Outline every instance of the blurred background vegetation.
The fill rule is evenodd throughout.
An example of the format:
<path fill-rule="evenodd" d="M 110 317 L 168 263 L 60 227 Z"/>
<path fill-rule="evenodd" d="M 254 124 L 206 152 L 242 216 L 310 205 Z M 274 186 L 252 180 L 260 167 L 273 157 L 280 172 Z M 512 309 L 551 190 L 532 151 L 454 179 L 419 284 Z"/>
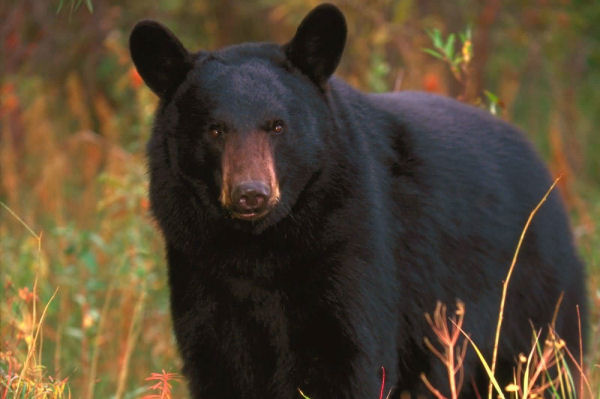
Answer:
<path fill-rule="evenodd" d="M 148 213 L 144 147 L 148 140 L 156 98 L 142 83 L 128 56 L 127 39 L 134 22 L 144 18 L 158 19 L 171 28 L 190 50 L 209 49 L 245 41 L 272 41 L 283 43 L 290 39 L 303 16 L 320 1 L 295 0 L 217 1 L 200 0 L 134 1 L 64 0 L 10 0 L 0 3 L 0 202 L 0 295 L 0 393 L 15 375 L 32 387 L 56 393 L 68 389 L 74 398 L 136 398 L 153 393 L 148 387 L 163 378 L 173 382 L 173 397 L 185 397 L 184 383 L 151 373 L 163 370 L 177 372 L 180 366 L 171 332 L 161 237 Z M 358 88 L 371 91 L 424 90 L 454 97 L 484 107 L 496 106 L 498 116 L 521 127 L 533 141 L 556 175 L 563 174 L 560 187 L 571 213 L 579 249 L 588 266 L 593 323 L 587 363 L 598 394 L 600 390 L 597 365 L 600 354 L 598 331 L 600 260 L 600 132 L 600 3 L 596 0 L 334 0 L 348 18 L 349 34 L 346 51 L 337 73 Z M 462 61 L 459 79 L 447 63 L 422 50 L 435 47 L 428 33 L 438 29 L 445 39 L 452 33 L 471 31 L 472 60 Z M 457 55 L 462 50 L 457 38 L 455 45 Z"/>

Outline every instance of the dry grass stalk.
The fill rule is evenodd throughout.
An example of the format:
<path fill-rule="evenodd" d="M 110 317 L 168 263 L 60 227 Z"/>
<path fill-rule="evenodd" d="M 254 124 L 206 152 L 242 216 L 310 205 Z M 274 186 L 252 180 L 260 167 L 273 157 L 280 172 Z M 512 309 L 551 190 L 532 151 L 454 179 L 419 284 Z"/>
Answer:
<path fill-rule="evenodd" d="M 449 318 L 452 324 L 450 329 L 448 323 L 447 310 L 445 305 L 438 301 L 432 318 L 429 314 L 425 315 L 428 323 L 432 329 L 443 349 L 440 351 L 431 343 L 429 339 L 425 338 L 425 344 L 442 362 L 445 366 L 447 371 L 451 398 L 457 399 L 462 387 L 464 380 L 464 371 L 462 367 L 466 352 L 468 341 L 463 339 L 462 344 L 458 342 L 461 335 L 461 329 L 464 318 L 465 310 L 463 302 L 457 300 L 457 308 L 453 317 Z M 429 390 L 439 399 L 445 399 L 445 396 L 428 381 L 424 373 L 420 375 L 421 379 Z"/>
<path fill-rule="evenodd" d="M 94 387 L 96 383 L 97 369 L 101 343 L 104 331 L 104 326 L 108 317 L 108 312 L 114 290 L 114 280 L 111 280 L 104 301 L 96 335 L 93 346 L 91 363 L 87 388 L 86 399 L 92 399 L 94 396 Z"/>
<path fill-rule="evenodd" d="M 180 381 L 180 376 L 175 373 L 168 373 L 163 370 L 162 369 L 162 373 L 151 373 L 151 375 L 144 380 L 149 381 L 158 381 L 148 389 L 158 391 L 158 393 L 143 396 L 141 399 L 172 399 L 171 391 L 172 387 L 169 381 Z"/>
<path fill-rule="evenodd" d="M 503 320 L 507 292 L 511 277 L 513 273 L 524 238 L 527 231 L 534 217 L 538 211 L 545 202 L 550 194 L 557 184 L 561 177 L 555 179 L 553 183 L 539 202 L 530 214 L 526 223 L 523 229 L 516 248 L 506 279 L 503 284 L 502 294 L 500 304 L 500 309 L 498 315 L 498 319 L 494 342 L 491 366 L 490 365 L 491 375 L 495 374 L 501 328 Z M 491 380 L 488 389 L 488 399 L 492 399 L 492 392 L 493 388 Z"/>
<path fill-rule="evenodd" d="M 127 336 L 125 350 L 118 378 L 117 390 L 115 394 L 115 399 L 119 399 L 122 398 L 125 391 L 125 387 L 129 370 L 129 365 L 132 353 L 138 336 L 140 332 L 140 322 L 143 312 L 147 292 L 145 286 L 142 288 L 141 293 L 136 303 Z"/>

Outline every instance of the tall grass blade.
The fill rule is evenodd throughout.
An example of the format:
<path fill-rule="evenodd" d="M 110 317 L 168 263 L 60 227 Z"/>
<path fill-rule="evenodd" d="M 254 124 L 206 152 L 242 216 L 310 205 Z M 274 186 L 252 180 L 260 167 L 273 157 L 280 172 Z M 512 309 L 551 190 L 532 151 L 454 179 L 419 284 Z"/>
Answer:
<path fill-rule="evenodd" d="M 508 286 L 516 264 L 521 247 L 526 233 L 534 217 L 545 202 L 556 185 L 561 178 L 561 176 L 555 179 L 553 183 L 539 202 L 530 214 L 526 223 L 521 233 L 509 270 L 506 279 L 503 284 L 503 287 L 496 331 L 494 341 L 492 360 L 490 370 L 493 376 L 495 374 L 500 334 L 503 318 Z M 492 399 L 492 380 L 488 387 L 488 399 Z"/>

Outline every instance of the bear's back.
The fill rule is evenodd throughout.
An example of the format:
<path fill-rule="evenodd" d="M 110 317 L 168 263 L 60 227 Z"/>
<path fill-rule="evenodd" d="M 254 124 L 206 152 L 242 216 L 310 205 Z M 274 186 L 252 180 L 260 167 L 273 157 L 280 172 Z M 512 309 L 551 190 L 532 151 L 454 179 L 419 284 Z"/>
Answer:
<path fill-rule="evenodd" d="M 394 150 L 392 203 L 396 203 L 398 252 L 403 257 L 409 247 L 410 258 L 402 258 L 399 262 L 412 262 L 411 272 L 400 276 L 405 288 L 414 295 L 435 291 L 437 298 L 452 303 L 456 294 L 467 303 L 467 313 L 480 315 L 498 306 L 501 284 L 505 279 L 520 236 L 528 217 L 552 184 L 552 179 L 537 153 L 521 131 L 483 110 L 437 95 L 415 92 L 366 95 L 371 104 L 390 118 L 385 125 L 394 127 L 380 133 Z M 536 215 L 526 236 L 510 287 L 514 296 L 508 302 L 506 329 L 514 329 L 515 336 L 526 330 L 530 319 L 537 325 L 549 324 L 556 303 L 547 304 L 563 292 L 567 294 L 556 326 L 559 333 L 571 346 L 576 344 L 574 303 L 585 304 L 585 289 L 583 285 L 583 266 L 577 257 L 567 217 L 559 193 L 555 189 Z M 489 337 L 494 324 L 475 321 L 470 325 L 467 317 L 467 330 L 475 336 Z"/>

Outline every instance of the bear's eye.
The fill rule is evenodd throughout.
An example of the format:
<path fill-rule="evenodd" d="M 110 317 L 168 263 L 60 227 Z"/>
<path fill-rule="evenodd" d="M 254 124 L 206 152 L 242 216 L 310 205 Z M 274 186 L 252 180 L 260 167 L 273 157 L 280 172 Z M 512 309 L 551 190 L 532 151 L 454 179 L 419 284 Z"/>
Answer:
<path fill-rule="evenodd" d="M 210 127 L 209 132 L 210 136 L 213 138 L 217 138 L 221 137 L 224 133 L 224 129 L 220 126 L 214 125 Z"/>
<path fill-rule="evenodd" d="M 282 133 L 284 129 L 284 125 L 283 121 L 279 120 L 275 120 L 272 125 L 271 130 L 273 133 L 278 134 Z"/>

